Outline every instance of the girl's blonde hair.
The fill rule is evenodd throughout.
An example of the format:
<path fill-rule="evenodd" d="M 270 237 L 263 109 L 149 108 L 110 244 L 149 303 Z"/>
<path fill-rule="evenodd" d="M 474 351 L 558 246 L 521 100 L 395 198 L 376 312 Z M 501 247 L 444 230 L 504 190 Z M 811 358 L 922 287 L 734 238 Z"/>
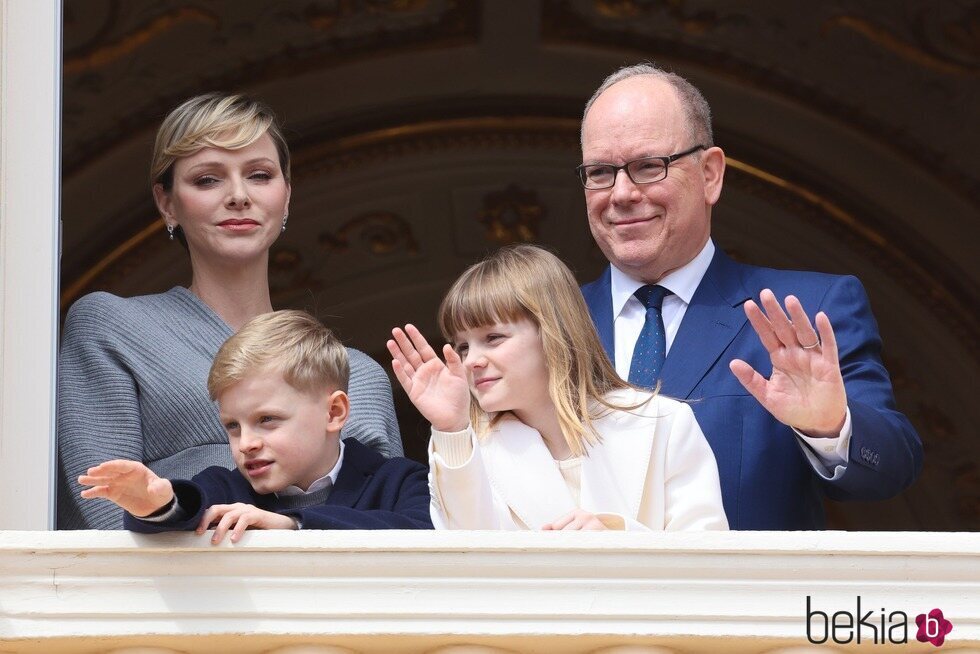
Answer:
<path fill-rule="evenodd" d="M 231 386 L 256 373 L 269 370 L 278 370 L 287 383 L 297 390 L 314 393 L 329 390 L 347 391 L 349 376 L 349 363 L 346 349 L 329 329 L 308 313 L 297 310 L 281 310 L 254 317 L 219 348 L 210 370 L 207 382 L 210 397 L 214 401 Z"/>
<path fill-rule="evenodd" d="M 151 185 L 160 183 L 168 193 L 173 185 L 174 164 L 177 159 L 194 154 L 204 148 L 212 147 L 234 150 L 249 146 L 267 132 L 271 136 L 277 150 L 280 166 L 286 181 L 290 181 L 290 156 L 288 147 L 274 113 L 267 105 L 242 95 L 218 93 L 208 93 L 191 98 L 172 110 L 166 117 L 157 132 L 150 170 Z"/>
<path fill-rule="evenodd" d="M 634 409 L 611 404 L 603 397 L 609 392 L 633 387 L 618 376 L 603 349 L 576 281 L 568 267 L 552 253 L 533 245 L 518 245 L 500 249 L 465 271 L 452 286 L 440 306 L 438 320 L 443 336 L 452 343 L 459 331 L 482 327 L 495 323 L 529 319 L 538 327 L 548 370 L 548 392 L 555 406 L 565 439 L 575 456 L 585 455 L 586 445 L 595 445 L 601 439 L 591 423 L 609 409 Z M 502 415 L 488 416 L 474 399 L 471 403 L 471 417 L 473 425 L 485 425 L 488 431 Z"/>

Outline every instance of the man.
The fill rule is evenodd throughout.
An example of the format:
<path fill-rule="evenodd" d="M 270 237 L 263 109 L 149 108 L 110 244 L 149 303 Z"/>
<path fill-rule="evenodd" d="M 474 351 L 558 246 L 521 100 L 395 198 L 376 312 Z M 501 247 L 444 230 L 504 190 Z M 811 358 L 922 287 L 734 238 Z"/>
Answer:
<path fill-rule="evenodd" d="M 699 91 L 682 78 L 647 64 L 623 68 L 606 79 L 586 106 L 582 129 L 583 164 L 580 168 L 592 235 L 611 264 L 602 276 L 582 289 L 603 343 L 621 376 L 650 388 L 660 381 L 663 394 L 689 400 L 718 462 L 725 508 L 732 529 L 814 529 L 824 527 L 822 498 L 866 500 L 883 499 L 896 494 L 913 483 L 921 467 L 921 442 L 906 418 L 896 410 L 888 375 L 880 360 L 880 340 L 864 289 L 856 278 L 767 269 L 734 263 L 710 239 L 711 209 L 721 194 L 725 166 L 724 151 L 713 145 L 709 107 Z M 784 297 L 787 316 L 776 297 Z"/>

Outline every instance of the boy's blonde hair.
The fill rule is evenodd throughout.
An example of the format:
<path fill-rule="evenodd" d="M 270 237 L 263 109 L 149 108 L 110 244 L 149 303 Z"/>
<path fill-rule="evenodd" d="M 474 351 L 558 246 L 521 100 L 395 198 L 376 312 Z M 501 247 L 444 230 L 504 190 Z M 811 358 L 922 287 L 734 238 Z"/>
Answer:
<path fill-rule="evenodd" d="M 249 146 L 267 132 L 276 146 L 280 165 L 286 182 L 290 181 L 290 156 L 288 147 L 274 113 L 267 105 L 242 95 L 218 93 L 207 93 L 187 100 L 169 113 L 157 132 L 151 164 L 151 184 L 161 184 L 165 191 L 170 191 L 173 184 L 174 163 L 177 159 L 191 155 L 207 147 L 213 147 L 234 150 Z"/>
<path fill-rule="evenodd" d="M 552 253 L 533 245 L 518 245 L 500 249 L 466 270 L 450 288 L 439 309 L 438 322 L 444 337 L 452 343 L 459 331 L 482 327 L 498 322 L 512 322 L 524 318 L 530 319 L 539 329 L 548 372 L 548 391 L 557 411 L 559 422 L 567 443 L 576 457 L 585 454 L 586 444 L 593 445 L 600 440 L 591 422 L 606 410 L 597 411 L 596 404 L 607 409 L 633 409 L 610 404 L 604 397 L 610 391 L 632 387 L 618 376 L 603 349 L 574 276 L 564 263 Z M 492 427 L 501 415 L 488 416 L 475 400 L 470 402 L 472 424 Z"/>
<path fill-rule="evenodd" d="M 231 386 L 259 370 L 278 370 L 292 387 L 305 392 L 318 392 L 325 389 L 348 390 L 349 366 L 346 349 L 329 329 L 308 313 L 296 310 L 282 310 L 258 316 L 249 321 L 220 347 L 211 367 L 207 383 L 210 397 L 214 401 Z"/>

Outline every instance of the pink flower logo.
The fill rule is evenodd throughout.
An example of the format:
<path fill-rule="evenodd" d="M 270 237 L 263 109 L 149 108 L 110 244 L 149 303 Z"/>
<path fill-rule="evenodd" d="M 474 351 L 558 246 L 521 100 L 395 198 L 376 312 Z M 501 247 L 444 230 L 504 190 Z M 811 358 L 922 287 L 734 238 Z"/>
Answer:
<path fill-rule="evenodd" d="M 945 636 L 952 631 L 953 627 L 952 623 L 944 618 L 942 610 L 935 608 L 927 614 L 921 614 L 916 617 L 915 621 L 918 627 L 916 638 L 919 642 L 929 642 L 938 648 L 944 644 Z"/>

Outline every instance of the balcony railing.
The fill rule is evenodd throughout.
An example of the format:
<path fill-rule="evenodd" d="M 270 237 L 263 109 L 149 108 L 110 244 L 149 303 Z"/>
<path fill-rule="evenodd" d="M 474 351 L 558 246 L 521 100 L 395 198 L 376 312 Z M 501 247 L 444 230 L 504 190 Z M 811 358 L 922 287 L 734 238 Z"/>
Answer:
<path fill-rule="evenodd" d="M 249 532 L 240 544 L 211 547 L 208 537 L 182 533 L 144 536 L 121 532 L 6 532 L 0 532 L 0 652 L 275 652 L 545 652 L 549 653 L 732 652 L 870 651 L 936 651 L 934 644 L 917 642 L 916 616 L 940 609 L 953 626 L 941 651 L 980 651 L 980 534 L 777 532 L 684 534 L 636 533 L 372 532 Z"/>

